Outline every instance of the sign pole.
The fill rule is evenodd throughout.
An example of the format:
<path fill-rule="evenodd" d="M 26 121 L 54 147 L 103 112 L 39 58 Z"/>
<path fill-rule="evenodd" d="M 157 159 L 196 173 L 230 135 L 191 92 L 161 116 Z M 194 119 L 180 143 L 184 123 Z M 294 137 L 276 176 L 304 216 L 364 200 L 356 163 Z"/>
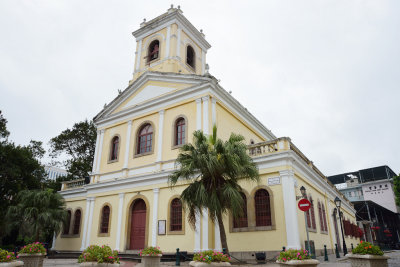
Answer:
<path fill-rule="evenodd" d="M 309 236 L 309 232 L 308 228 L 306 212 L 311 208 L 311 204 L 308 199 L 304 198 L 298 202 L 298 206 L 300 210 L 304 212 L 305 224 L 306 231 L 307 237 L 307 246 L 309 255 L 312 256 L 310 243 Z"/>
<path fill-rule="evenodd" d="M 304 211 L 305 225 L 307 237 L 307 242 L 308 252 L 311 257 L 311 250 L 309 238 L 309 232 L 307 222 L 306 211 Z"/>

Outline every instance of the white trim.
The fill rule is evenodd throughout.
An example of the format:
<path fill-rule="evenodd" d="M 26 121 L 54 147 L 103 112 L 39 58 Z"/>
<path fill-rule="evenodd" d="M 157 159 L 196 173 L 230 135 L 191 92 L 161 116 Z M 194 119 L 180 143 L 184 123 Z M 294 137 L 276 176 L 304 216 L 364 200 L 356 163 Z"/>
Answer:
<path fill-rule="evenodd" d="M 96 167 L 96 173 L 98 173 L 100 169 L 101 159 L 103 147 L 104 135 L 105 130 L 103 128 L 100 132 L 100 139 L 99 150 L 97 162 Z"/>
<path fill-rule="evenodd" d="M 146 51 L 148 46 L 152 41 L 156 40 L 160 39 L 162 40 L 159 40 L 163 42 L 160 42 L 160 47 L 166 39 L 166 38 L 163 33 L 158 33 L 151 36 L 151 37 L 146 40 L 146 42 L 145 42 L 143 47 L 144 47 Z"/>
<path fill-rule="evenodd" d="M 212 106 L 212 126 L 216 125 L 216 104 L 217 100 L 213 97 L 211 100 Z"/>
<path fill-rule="evenodd" d="M 157 230 L 158 212 L 158 206 L 159 192 L 159 188 L 154 188 L 153 191 L 153 205 L 152 230 L 152 246 L 156 247 L 157 245 Z"/>
<path fill-rule="evenodd" d="M 202 51 L 202 73 L 200 74 L 204 75 L 205 74 L 206 58 L 206 53 L 203 49 Z"/>
<path fill-rule="evenodd" d="M 84 222 L 84 226 L 83 230 L 81 246 L 80 250 L 82 251 L 86 248 L 85 246 L 87 233 L 88 221 L 90 209 L 90 200 L 88 197 L 86 200 L 86 206 Z"/>
<path fill-rule="evenodd" d="M 163 141 L 164 135 L 163 137 L 163 132 L 164 116 L 165 110 L 160 110 L 159 113 L 159 121 L 158 140 L 157 157 L 156 162 L 161 162 L 162 160 L 162 149 Z"/>
<path fill-rule="evenodd" d="M 140 68 L 141 57 L 142 51 L 142 40 L 139 40 L 138 47 L 137 56 L 136 61 L 137 59 L 136 64 L 136 65 L 135 72 L 137 72 Z"/>
<path fill-rule="evenodd" d="M 115 250 L 119 251 L 120 250 L 119 245 L 120 247 L 121 233 L 122 222 L 123 206 L 125 193 L 119 193 L 119 199 L 118 214 L 117 231 L 116 242 L 115 246 Z"/>
<path fill-rule="evenodd" d="M 194 248 L 194 252 L 198 252 L 201 251 L 201 237 L 200 233 L 201 229 L 200 230 L 201 225 L 200 218 L 200 213 L 198 209 L 197 208 L 195 215 L 195 229 Z"/>
<path fill-rule="evenodd" d="M 56 235 L 54 231 L 53 237 L 51 250 L 55 250 L 56 242 Z"/>
<path fill-rule="evenodd" d="M 215 223 L 214 232 L 215 230 L 214 242 L 215 246 L 214 250 L 216 250 L 222 252 L 222 248 L 220 236 L 220 230 L 218 222 L 218 218 L 214 223 Z"/>
<path fill-rule="evenodd" d="M 91 232 L 93 221 L 93 215 L 94 207 L 95 197 L 90 197 L 88 198 L 90 201 L 90 212 L 89 217 L 88 230 L 86 238 L 86 244 L 85 248 L 89 246 L 90 244 Z"/>
<path fill-rule="evenodd" d="M 179 59 L 180 57 L 181 51 L 180 51 L 181 35 L 181 27 L 180 29 L 178 25 L 177 34 L 177 40 L 176 55 Z"/>
<path fill-rule="evenodd" d="M 129 120 L 128 123 L 126 141 L 125 152 L 125 156 L 123 168 L 124 169 L 128 168 L 129 156 L 130 144 L 131 134 L 132 120 Z"/>
<path fill-rule="evenodd" d="M 208 95 L 203 97 L 202 96 L 203 106 L 203 130 L 204 134 L 208 135 L 210 133 L 209 128 L 209 105 L 208 105 L 210 97 Z"/>
<path fill-rule="evenodd" d="M 203 208 L 202 213 L 202 229 L 201 234 L 202 232 L 202 251 L 205 251 L 209 249 L 208 236 L 208 210 L 207 208 Z"/>
<path fill-rule="evenodd" d="M 171 26 L 170 24 L 167 28 L 166 46 L 166 51 L 165 58 L 168 58 L 170 53 L 170 44 L 171 30 Z"/>
<path fill-rule="evenodd" d="M 201 130 L 202 128 L 202 122 L 201 120 L 202 116 L 201 111 L 202 107 L 201 102 L 202 101 L 201 98 L 197 98 L 199 99 L 196 99 L 196 130 Z"/>
<path fill-rule="evenodd" d="M 116 172 L 112 172 L 107 174 L 97 174 L 99 175 L 98 180 L 102 182 L 107 180 L 119 178 L 123 177 L 123 171 L 114 171 Z"/>
<path fill-rule="evenodd" d="M 299 230 L 298 220 L 297 215 L 296 196 L 294 180 L 294 172 L 291 170 L 284 170 L 279 172 L 281 177 L 282 185 L 283 199 L 285 219 L 286 233 L 286 237 L 287 241 L 286 248 L 291 249 L 301 249 Z"/>
<path fill-rule="evenodd" d="M 130 170 L 129 169 L 128 175 L 131 176 L 136 176 L 144 174 L 151 173 L 157 171 L 157 167 L 156 165 L 152 165 L 150 166 L 140 167 Z"/>
<path fill-rule="evenodd" d="M 95 173 L 96 169 L 96 164 L 97 166 L 96 162 L 97 162 L 98 151 L 99 147 L 98 149 L 100 138 L 100 130 L 97 130 L 96 143 L 94 158 L 93 162 L 92 173 Z"/>

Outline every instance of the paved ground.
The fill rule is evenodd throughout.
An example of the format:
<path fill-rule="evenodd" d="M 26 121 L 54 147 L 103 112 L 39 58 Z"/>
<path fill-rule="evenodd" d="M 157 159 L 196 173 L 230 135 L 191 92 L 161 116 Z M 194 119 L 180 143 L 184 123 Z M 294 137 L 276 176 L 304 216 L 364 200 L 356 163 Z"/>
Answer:
<path fill-rule="evenodd" d="M 319 266 L 328 267 L 351 267 L 350 263 L 341 255 L 341 258 L 337 259 L 334 255 L 329 255 L 329 261 L 325 262 L 323 257 L 316 258 L 321 262 Z M 54 267 L 52 266 L 58 267 L 79 266 L 76 259 L 45 259 L 44 263 L 44 267 Z M 399 250 L 393 251 L 386 254 L 391 258 L 389 261 L 389 267 L 400 267 L 400 252 Z M 141 265 L 134 262 L 121 262 L 121 267 L 132 267 L 136 265 L 136 267 L 141 267 Z M 280 265 L 273 263 L 269 263 L 267 264 L 257 265 L 257 267 L 277 267 Z M 168 267 L 176 265 L 173 261 L 168 263 L 162 263 L 162 266 Z M 182 262 L 181 266 L 188 266 L 188 262 Z M 251 265 L 240 265 L 244 267 L 247 266 L 253 266 Z"/>

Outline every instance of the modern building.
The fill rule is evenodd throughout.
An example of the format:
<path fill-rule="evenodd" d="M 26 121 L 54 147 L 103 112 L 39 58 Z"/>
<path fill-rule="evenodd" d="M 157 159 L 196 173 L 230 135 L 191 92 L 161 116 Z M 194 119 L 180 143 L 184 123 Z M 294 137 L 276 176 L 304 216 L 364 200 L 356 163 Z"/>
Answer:
<path fill-rule="evenodd" d="M 400 208 L 396 206 L 393 185 L 393 178 L 397 174 L 387 166 L 380 166 L 352 172 L 340 174 L 328 177 L 331 182 L 353 203 L 356 211 L 358 225 L 363 229 L 364 234 L 363 239 L 380 245 L 384 247 L 392 246 L 400 242 L 400 216 L 399 212 Z"/>
<path fill-rule="evenodd" d="M 93 169 L 89 185 L 79 181 L 65 182 L 61 192 L 66 201 L 71 222 L 56 239 L 53 248 L 60 251 L 81 251 L 91 244 L 106 244 L 125 253 L 137 253 L 139 249 L 149 246 L 159 246 L 166 253 L 174 253 L 177 247 L 182 251 L 221 250 L 220 228 L 211 221 L 207 209 L 197 216 L 194 228 L 189 224 L 180 199 L 180 194 L 188 184 L 183 182 L 171 189 L 167 183 L 168 177 L 175 168 L 175 160 L 182 145 L 193 140 L 192 133 L 198 129 L 207 134 L 211 133 L 213 125 L 217 125 L 219 137 L 226 140 L 232 131 L 243 135 L 248 146 L 248 152 L 259 168 L 260 183 L 240 183 L 244 191 L 245 213 L 237 224 L 229 213 L 223 219 L 230 251 L 238 257 L 248 259 L 254 258 L 254 252 L 265 251 L 270 258 L 284 247 L 289 248 L 305 248 L 306 226 L 318 254 L 323 250 L 325 244 L 331 252 L 340 239 L 334 200 L 337 196 L 341 199 L 343 215 L 348 222 L 355 224 L 355 209 L 345 196 L 339 192 L 307 157 L 286 137 L 278 138 L 219 84 L 217 79 L 210 74 L 206 62 L 207 51 L 211 47 L 202 31 L 198 31 L 187 19 L 180 8 L 171 7 L 167 12 L 149 21 L 144 21 L 133 34 L 136 39 L 136 58 L 133 77 L 128 87 L 104 108 L 94 119 L 98 131 Z M 302 197 L 299 190 L 303 185 L 306 189 L 306 195 L 313 205 L 306 215 L 297 207 L 297 197 Z M 347 234 L 346 242 L 355 243 L 359 240 L 354 234 Z"/>
<path fill-rule="evenodd" d="M 44 168 L 48 179 L 55 180 L 60 177 L 64 177 L 67 176 L 67 171 L 61 168 L 60 168 L 53 166 L 45 166 Z"/>

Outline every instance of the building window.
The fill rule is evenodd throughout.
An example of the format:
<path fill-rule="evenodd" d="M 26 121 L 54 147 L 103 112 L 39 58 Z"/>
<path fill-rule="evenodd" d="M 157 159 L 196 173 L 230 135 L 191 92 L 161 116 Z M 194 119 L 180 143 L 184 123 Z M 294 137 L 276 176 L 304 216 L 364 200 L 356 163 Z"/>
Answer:
<path fill-rule="evenodd" d="M 64 223 L 63 231 L 63 235 L 68 235 L 69 233 L 69 231 L 71 219 L 72 214 L 70 210 L 68 210 L 67 213 L 67 220 L 65 224 Z"/>
<path fill-rule="evenodd" d="M 264 189 L 259 189 L 261 190 L 256 191 L 254 198 L 255 204 L 256 225 L 257 226 L 271 226 L 272 224 L 271 216 L 270 197 L 268 191 Z"/>
<path fill-rule="evenodd" d="M 310 229 L 316 230 L 316 226 L 315 213 L 313 200 L 311 196 L 308 197 L 310 198 L 308 198 L 311 204 L 311 205 L 310 209 L 306 212 L 307 218 L 307 227 Z"/>
<path fill-rule="evenodd" d="M 103 207 L 102 212 L 101 220 L 100 233 L 108 233 L 109 229 L 109 225 L 110 211 L 110 207 L 107 205 Z"/>
<path fill-rule="evenodd" d="M 241 193 L 242 199 L 243 199 L 242 208 L 242 214 L 238 217 L 233 219 L 233 228 L 243 228 L 248 227 L 247 207 L 247 199 L 245 194 L 243 193 Z"/>
<path fill-rule="evenodd" d="M 182 231 L 182 204 L 180 200 L 181 199 L 176 198 L 171 201 L 170 214 L 170 231 Z"/>
<path fill-rule="evenodd" d="M 153 151 L 152 150 L 153 130 L 153 128 L 151 124 L 147 124 L 143 125 L 139 132 L 138 139 L 137 154 L 141 154 L 149 152 Z"/>
<path fill-rule="evenodd" d="M 186 59 L 186 63 L 194 69 L 195 69 L 195 52 L 192 46 L 188 45 L 187 48 Z"/>
<path fill-rule="evenodd" d="M 110 157 L 110 161 L 116 161 L 118 159 L 119 147 L 119 138 L 120 137 L 116 136 L 112 139 L 111 144 Z"/>
<path fill-rule="evenodd" d="M 159 42 L 158 40 L 155 40 L 151 42 L 148 49 L 147 62 L 149 63 L 154 60 L 159 58 L 159 51 L 160 47 Z"/>
<path fill-rule="evenodd" d="M 179 146 L 180 145 L 185 144 L 186 128 L 185 118 L 180 118 L 176 120 L 175 127 L 175 146 Z"/>
<path fill-rule="evenodd" d="M 322 206 L 322 213 L 324 225 L 324 231 L 327 232 L 328 232 L 328 229 L 326 217 L 326 213 L 325 208 L 323 203 Z"/>
<path fill-rule="evenodd" d="M 74 235 L 78 235 L 80 231 L 81 216 L 81 212 L 80 210 L 76 210 L 74 216 L 74 222 L 73 233 Z"/>

